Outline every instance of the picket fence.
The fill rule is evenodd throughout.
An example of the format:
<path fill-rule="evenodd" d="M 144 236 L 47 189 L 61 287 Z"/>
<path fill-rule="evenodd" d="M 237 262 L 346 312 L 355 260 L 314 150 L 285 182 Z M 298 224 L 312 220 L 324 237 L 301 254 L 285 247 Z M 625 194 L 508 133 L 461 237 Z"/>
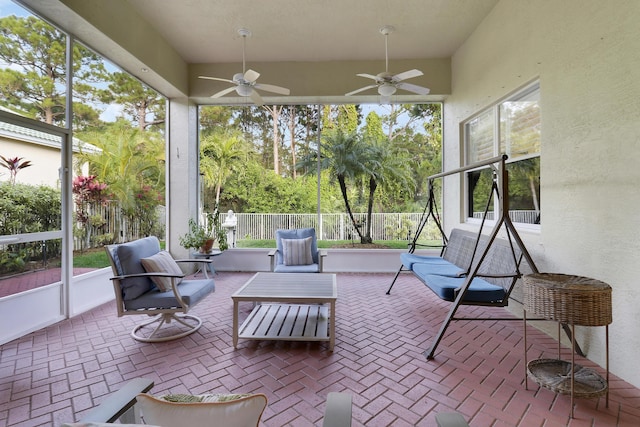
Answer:
<path fill-rule="evenodd" d="M 249 239 L 258 240 L 266 240 L 273 239 L 277 229 L 287 229 L 312 227 L 316 229 L 320 239 L 340 241 L 349 240 L 358 242 L 359 238 L 352 221 L 346 213 L 297 214 L 267 213 L 235 213 L 237 223 L 235 233 L 237 240 Z M 371 236 L 373 240 L 411 240 L 419 225 L 423 213 L 372 213 Z M 134 240 L 141 237 L 138 224 L 128 224 L 116 205 L 106 205 L 101 213 L 106 222 L 102 232 L 107 233 L 116 233 L 115 240 L 121 242 Z M 533 223 L 538 219 L 535 211 L 511 211 L 510 216 L 514 222 Z M 436 240 L 440 238 L 438 230 L 433 221 L 429 221 L 422 233 L 421 240 Z M 366 213 L 354 213 L 356 224 L 364 235 L 366 218 Z M 163 224 L 165 217 L 164 208 L 159 208 L 158 213 L 158 221 Z M 76 238 L 75 242 L 76 250 L 82 246 L 82 239 Z M 481 213 L 476 213 L 474 217 L 480 218 Z M 488 219 L 492 219 L 490 211 Z M 160 229 L 165 230 L 163 225 Z"/>

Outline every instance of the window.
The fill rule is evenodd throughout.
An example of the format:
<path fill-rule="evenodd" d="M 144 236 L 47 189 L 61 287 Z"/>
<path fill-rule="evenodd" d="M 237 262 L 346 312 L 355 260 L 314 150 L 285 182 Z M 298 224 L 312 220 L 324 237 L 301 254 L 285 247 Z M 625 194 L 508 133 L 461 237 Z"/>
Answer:
<path fill-rule="evenodd" d="M 536 82 L 503 101 L 481 112 L 464 123 L 464 132 L 467 166 L 503 154 L 508 155 L 507 168 L 509 175 L 509 213 L 513 223 L 540 224 L 540 94 L 539 83 Z M 466 173 L 467 197 L 467 219 L 481 218 L 486 208 L 492 182 L 492 173 L 490 167 L 482 167 Z M 488 219 L 493 219 L 493 213 L 497 208 L 497 201 L 488 207 Z"/>

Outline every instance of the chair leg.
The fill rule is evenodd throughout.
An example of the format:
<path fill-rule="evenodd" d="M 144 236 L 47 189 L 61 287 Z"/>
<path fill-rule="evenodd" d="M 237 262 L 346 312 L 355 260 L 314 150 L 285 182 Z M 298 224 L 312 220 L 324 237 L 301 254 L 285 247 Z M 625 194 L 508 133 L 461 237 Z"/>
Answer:
<path fill-rule="evenodd" d="M 164 342 L 184 337 L 197 331 L 202 324 L 201 319 L 196 316 L 187 314 L 179 316 L 174 313 L 164 313 L 153 317 L 151 320 L 144 322 L 134 328 L 131 333 L 131 336 L 135 339 L 142 342 Z M 163 326 L 170 323 L 175 320 L 178 323 L 188 328 L 172 335 L 160 336 L 156 336 Z M 157 323 L 157 324 L 151 333 L 145 336 L 140 333 L 143 328 L 150 328 Z"/>

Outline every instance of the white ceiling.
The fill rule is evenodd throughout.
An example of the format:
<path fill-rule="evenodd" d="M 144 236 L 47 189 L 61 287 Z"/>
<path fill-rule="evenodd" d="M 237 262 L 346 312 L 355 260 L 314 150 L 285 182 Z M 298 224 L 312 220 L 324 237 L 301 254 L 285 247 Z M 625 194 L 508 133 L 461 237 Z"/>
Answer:
<path fill-rule="evenodd" d="M 246 49 L 247 63 L 256 62 L 304 61 L 384 60 L 384 38 L 378 30 L 385 25 L 395 26 L 395 32 L 389 36 L 389 59 L 449 58 L 474 30 L 499 0 L 179 0 L 127 0 L 141 16 L 160 32 L 167 42 L 174 47 L 187 63 L 236 63 L 242 59 L 242 39 L 237 33 L 238 28 L 248 28 L 253 36 L 247 40 Z"/>

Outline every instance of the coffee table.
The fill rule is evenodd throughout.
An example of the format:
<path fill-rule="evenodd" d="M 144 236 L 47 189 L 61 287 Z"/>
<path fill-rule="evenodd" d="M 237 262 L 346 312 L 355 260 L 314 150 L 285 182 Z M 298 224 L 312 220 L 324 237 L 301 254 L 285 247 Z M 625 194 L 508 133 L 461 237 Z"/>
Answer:
<path fill-rule="evenodd" d="M 335 340 L 335 305 L 337 297 L 336 275 L 323 273 L 280 273 L 258 272 L 244 285 L 231 296 L 234 304 L 233 321 L 233 345 L 236 349 L 239 338 L 258 340 L 321 341 L 329 341 L 329 350 L 333 351 Z M 257 303 L 252 311 L 239 327 L 239 305 L 240 301 L 249 301 Z"/>

